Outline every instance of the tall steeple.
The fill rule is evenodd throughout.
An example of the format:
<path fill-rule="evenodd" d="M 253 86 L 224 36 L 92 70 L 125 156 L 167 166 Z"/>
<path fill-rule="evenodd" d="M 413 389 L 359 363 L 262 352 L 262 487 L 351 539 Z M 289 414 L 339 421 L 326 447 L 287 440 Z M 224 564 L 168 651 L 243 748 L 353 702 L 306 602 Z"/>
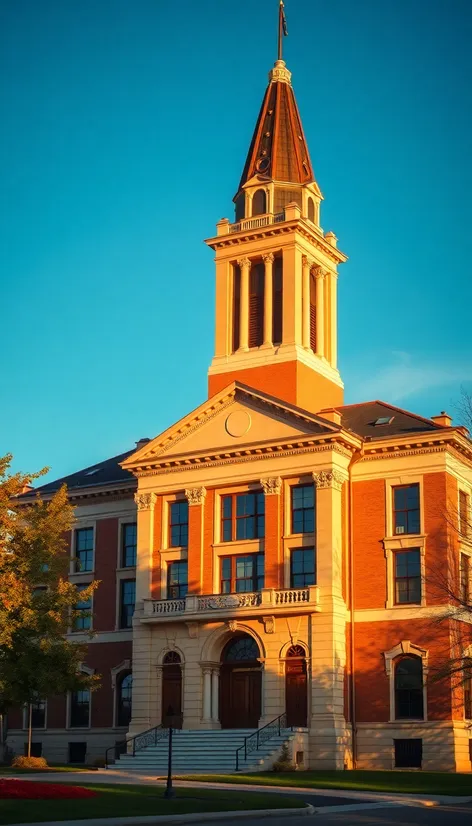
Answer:
<path fill-rule="evenodd" d="M 282 58 L 282 41 L 286 26 L 282 1 L 279 8 L 279 56 L 272 69 L 235 199 L 236 212 L 234 224 L 224 218 L 217 224 L 217 236 L 205 241 L 216 252 L 216 321 L 215 354 L 209 370 L 209 394 L 213 394 L 235 379 L 314 412 L 343 404 L 343 385 L 337 369 L 336 289 L 338 264 L 346 261 L 346 256 L 338 250 L 334 233 L 323 233 L 320 224 L 321 192 L 316 181 L 291 81 L 291 74 Z"/>

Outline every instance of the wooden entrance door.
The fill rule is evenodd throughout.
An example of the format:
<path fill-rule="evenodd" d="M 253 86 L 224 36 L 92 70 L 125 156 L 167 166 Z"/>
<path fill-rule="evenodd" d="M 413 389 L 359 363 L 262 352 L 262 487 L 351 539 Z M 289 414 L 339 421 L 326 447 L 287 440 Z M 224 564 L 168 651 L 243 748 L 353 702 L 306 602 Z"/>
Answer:
<path fill-rule="evenodd" d="M 286 661 L 286 676 L 285 680 L 286 688 L 286 704 L 287 726 L 307 727 L 307 675 L 306 660 L 295 654 L 292 659 L 290 656 L 291 648 L 288 653 L 289 657 Z M 302 653 L 305 653 L 302 648 Z M 295 649 L 299 647 L 292 647 Z"/>
<path fill-rule="evenodd" d="M 260 668 L 243 668 L 224 666 L 221 671 L 220 688 L 220 718 L 222 728 L 257 728 L 261 714 L 261 673 Z"/>
<path fill-rule="evenodd" d="M 170 652 L 165 656 L 162 672 L 162 725 L 167 727 L 182 728 L 182 673 L 179 655 L 175 652 Z"/>

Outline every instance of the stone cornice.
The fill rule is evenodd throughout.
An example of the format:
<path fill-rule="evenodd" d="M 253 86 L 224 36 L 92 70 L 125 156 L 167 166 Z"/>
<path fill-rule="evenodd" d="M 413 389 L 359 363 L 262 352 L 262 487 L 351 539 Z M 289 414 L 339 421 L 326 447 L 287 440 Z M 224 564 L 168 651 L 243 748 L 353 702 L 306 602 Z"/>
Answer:
<path fill-rule="evenodd" d="M 330 245 L 324 238 L 313 231 L 303 219 L 297 219 L 268 225 L 263 227 L 253 228 L 207 239 L 205 243 L 215 250 L 239 246 L 243 242 L 258 240 L 269 237 L 274 238 L 296 231 L 305 238 L 315 247 L 321 251 L 331 260 L 335 263 L 344 263 L 348 257 L 338 249 Z"/>
<path fill-rule="evenodd" d="M 394 438 L 377 443 L 364 440 L 364 448 L 361 463 L 372 461 L 382 458 L 402 457 L 438 453 L 449 452 L 461 461 L 465 460 L 472 463 L 472 444 L 456 431 L 445 433 L 438 433 L 417 435 L 413 438 L 406 437 Z"/>

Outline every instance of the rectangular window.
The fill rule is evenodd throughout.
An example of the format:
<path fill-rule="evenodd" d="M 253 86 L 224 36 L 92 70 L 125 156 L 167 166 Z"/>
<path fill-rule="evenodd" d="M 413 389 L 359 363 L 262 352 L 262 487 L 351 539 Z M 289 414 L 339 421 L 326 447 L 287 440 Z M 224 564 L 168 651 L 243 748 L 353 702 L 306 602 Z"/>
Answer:
<path fill-rule="evenodd" d="M 90 630 L 92 623 L 92 617 L 91 613 L 92 609 L 92 599 L 90 596 L 88 599 L 79 601 L 76 606 L 75 610 L 77 613 L 74 620 L 73 627 L 73 631 L 79 631 Z M 77 590 L 80 592 L 87 588 L 88 586 L 84 584 L 80 585 L 77 585 Z"/>
<path fill-rule="evenodd" d="M 75 531 L 75 545 L 76 567 L 77 571 L 93 571 L 94 555 L 94 532 L 93 528 L 83 528 Z"/>
<path fill-rule="evenodd" d="M 81 763 L 85 763 L 86 758 L 87 746 L 86 742 L 70 742 L 68 745 L 68 762 L 74 764 Z"/>
<path fill-rule="evenodd" d="M 172 547 L 188 547 L 188 503 L 185 499 L 170 503 L 169 512 L 169 545 Z"/>
<path fill-rule="evenodd" d="M 316 584 L 316 570 L 315 553 L 314 548 L 301 548 L 292 550 L 290 561 L 290 587 L 294 588 L 303 587 Z"/>
<path fill-rule="evenodd" d="M 459 529 L 461 537 L 466 538 L 469 532 L 469 497 L 465 491 L 459 490 Z"/>
<path fill-rule="evenodd" d="M 394 558 L 395 574 L 395 604 L 417 604 L 421 603 L 421 555 L 419 549 L 412 549 L 405 551 L 401 551 L 395 552 Z"/>
<path fill-rule="evenodd" d="M 462 603 L 469 604 L 470 588 L 470 559 L 468 555 L 461 553 L 460 556 L 460 598 Z"/>
<path fill-rule="evenodd" d="M 90 715 L 90 691 L 87 689 L 82 689 L 71 693 L 70 706 L 70 727 L 76 728 L 83 727 L 89 727 Z"/>
<path fill-rule="evenodd" d="M 187 595 L 188 589 L 188 565 L 187 561 L 177 561 L 168 564 L 167 571 L 167 599 L 183 599 Z"/>
<path fill-rule="evenodd" d="M 121 566 L 124 567 L 136 567 L 137 536 L 137 527 L 136 523 L 122 524 L 122 543 Z"/>
<path fill-rule="evenodd" d="M 234 494 L 223 496 L 221 502 L 221 542 L 262 538 L 265 534 L 265 495 L 261 492 L 253 492 L 255 493 Z"/>
<path fill-rule="evenodd" d="M 291 534 L 306 533 L 314 533 L 315 511 L 314 484 L 307 484 L 305 485 L 298 485 L 291 488 Z"/>
<path fill-rule="evenodd" d="M 260 591 L 264 586 L 264 554 L 250 554 L 238 556 L 229 556 L 221 558 L 221 574 L 220 593 L 234 593 L 253 592 Z"/>
<path fill-rule="evenodd" d="M 31 721 L 32 719 L 32 728 L 44 728 L 46 721 L 46 701 L 40 700 L 33 703 L 32 708 Z M 27 705 L 27 724 L 29 717 L 29 708 Z"/>
<path fill-rule="evenodd" d="M 30 757 L 42 757 L 42 742 L 31 742 L 31 746 Z M 28 757 L 28 741 L 24 745 L 24 755 Z"/>
<path fill-rule="evenodd" d="M 414 484 L 393 487 L 393 528 L 394 534 L 420 534 L 420 528 L 419 484 Z"/>
<path fill-rule="evenodd" d="M 394 739 L 395 759 L 395 768 L 421 768 L 422 764 L 422 739 L 413 738 L 415 739 Z"/>
<path fill-rule="evenodd" d="M 135 605 L 136 587 L 136 581 L 133 579 L 121 581 L 120 604 L 120 628 L 131 628 Z"/>

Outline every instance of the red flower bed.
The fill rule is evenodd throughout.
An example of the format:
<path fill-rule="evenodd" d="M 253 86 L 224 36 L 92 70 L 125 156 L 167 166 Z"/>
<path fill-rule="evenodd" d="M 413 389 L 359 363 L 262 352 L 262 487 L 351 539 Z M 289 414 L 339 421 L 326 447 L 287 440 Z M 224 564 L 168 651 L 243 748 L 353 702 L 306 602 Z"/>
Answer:
<path fill-rule="evenodd" d="M 85 787 L 72 786 L 65 784 L 59 784 L 9 779 L 0 779 L 0 799 L 74 799 L 96 797 L 98 793 Z"/>

